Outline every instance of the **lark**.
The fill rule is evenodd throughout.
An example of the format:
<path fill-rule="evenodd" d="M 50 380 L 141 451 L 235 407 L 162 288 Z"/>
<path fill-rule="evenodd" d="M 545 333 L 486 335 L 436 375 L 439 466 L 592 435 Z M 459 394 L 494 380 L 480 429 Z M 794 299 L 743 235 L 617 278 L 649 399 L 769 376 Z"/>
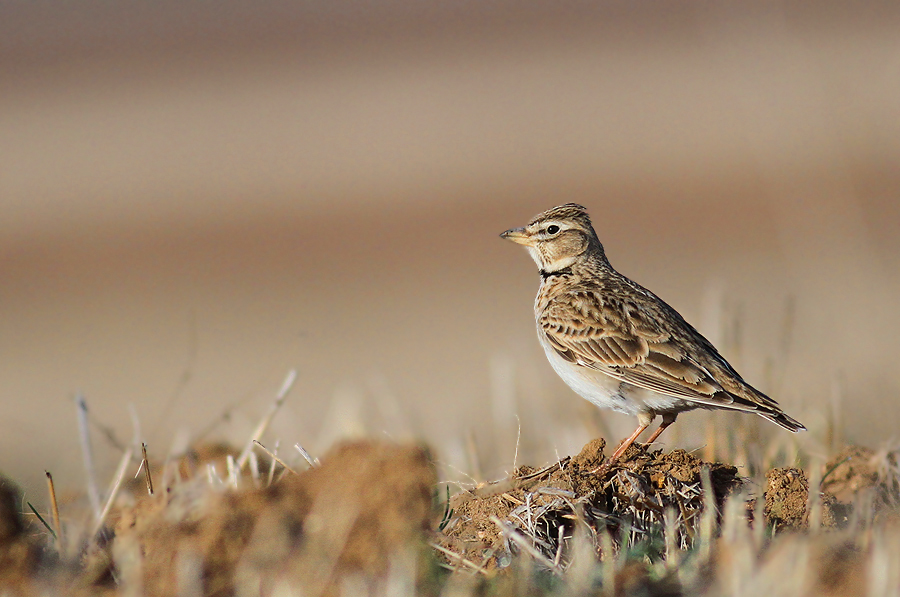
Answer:
<path fill-rule="evenodd" d="M 638 428 L 619 445 L 602 469 L 607 470 L 660 414 L 662 422 L 646 442 L 653 443 L 681 412 L 697 409 L 722 409 L 755 413 L 794 433 L 806 428 L 784 412 L 775 401 L 747 383 L 709 341 L 668 304 L 648 290 L 616 271 L 611 265 L 584 206 L 568 203 L 541 213 L 526 226 L 505 231 L 500 237 L 525 246 L 539 268 L 541 282 L 534 306 L 539 340 L 553 369 L 572 390 L 595 405 L 638 417 Z"/>

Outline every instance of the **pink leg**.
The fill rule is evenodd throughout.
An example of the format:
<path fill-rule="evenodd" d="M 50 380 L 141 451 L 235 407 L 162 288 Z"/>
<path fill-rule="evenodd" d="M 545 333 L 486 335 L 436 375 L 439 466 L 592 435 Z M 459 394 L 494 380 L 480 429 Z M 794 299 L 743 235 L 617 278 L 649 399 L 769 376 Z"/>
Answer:
<path fill-rule="evenodd" d="M 639 435 L 649 427 L 649 423 L 647 424 L 640 424 L 633 434 L 621 443 L 611 456 L 608 462 L 610 464 L 618 460 L 627 449 L 632 445 Z"/>
<path fill-rule="evenodd" d="M 648 428 L 654 417 L 654 415 L 649 416 L 645 415 L 639 416 L 639 425 L 632 435 L 623 441 L 613 453 L 608 460 L 597 469 L 595 473 L 602 476 L 607 472 L 612 464 L 615 463 L 634 442 L 642 432 Z"/>
<path fill-rule="evenodd" d="M 646 444 L 652 444 L 661 434 L 665 429 L 675 422 L 677 417 L 677 413 L 675 414 L 665 414 L 662 418 L 662 422 L 659 427 L 655 430 L 647 440 Z"/>

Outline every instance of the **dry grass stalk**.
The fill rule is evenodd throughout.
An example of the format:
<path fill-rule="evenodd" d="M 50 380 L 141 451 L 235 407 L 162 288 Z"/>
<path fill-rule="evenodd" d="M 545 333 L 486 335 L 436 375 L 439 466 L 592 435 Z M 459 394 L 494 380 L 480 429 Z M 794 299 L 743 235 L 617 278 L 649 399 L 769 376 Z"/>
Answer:
<path fill-rule="evenodd" d="M 123 455 L 120 461 L 108 492 L 108 498 L 103 508 L 90 533 L 90 537 L 95 537 L 100 530 L 114 503 L 125 476 L 127 467 L 130 462 L 133 455 L 133 450 L 129 447 Z"/>
<path fill-rule="evenodd" d="M 151 497 L 154 493 L 150 465 L 147 455 L 147 450 L 146 443 L 142 443 L 142 458 L 141 467 L 145 473 L 145 482 L 148 493 Z"/>
<path fill-rule="evenodd" d="M 80 394 L 76 396 L 76 411 L 80 443 L 85 469 L 86 476 L 85 476 L 89 501 L 93 512 L 95 521 L 101 519 L 101 500 L 96 479 L 96 473 L 90 437 L 88 422 L 88 409 L 85 397 Z"/>
<path fill-rule="evenodd" d="M 295 443 L 294 446 L 295 448 L 307 462 L 309 465 L 311 467 L 320 465 L 319 459 L 311 456 L 299 443 Z"/>
<path fill-rule="evenodd" d="M 421 590 L 422 553 L 395 536 L 392 555 L 373 564 L 386 539 L 370 527 L 390 510 L 398 521 L 406 520 L 408 510 L 397 494 L 398 481 L 383 481 L 404 468 L 390 452 L 383 452 L 377 468 L 353 477 L 374 449 L 360 446 L 342 467 L 326 469 L 306 453 L 311 468 L 298 475 L 272 451 L 253 441 L 272 458 L 265 488 L 256 452 L 248 452 L 249 471 L 243 471 L 231 453 L 218 452 L 215 462 L 227 466 L 227 481 L 221 481 L 214 463 L 201 458 L 192 470 L 199 478 L 174 474 L 177 464 L 163 466 L 163 483 L 171 487 L 153 499 L 122 491 L 124 475 L 133 453 L 129 450 L 122 457 L 93 532 L 92 551 L 101 562 L 86 594 L 98 594 L 103 574 L 118 581 L 104 586 L 105 595 L 197 595 L 210 593 L 210 576 L 241 594 L 259 594 L 261 585 L 272 595 L 452 595 L 460 597 L 479 595 L 678 595 L 882 595 L 900 592 L 900 574 L 892 563 L 900 559 L 900 448 L 890 444 L 879 450 L 845 449 L 823 464 L 804 454 L 805 469 L 773 469 L 797 454 L 789 440 L 773 442 L 757 453 L 717 436 L 715 444 L 771 474 L 752 498 L 751 483 L 726 464 L 704 462 L 681 450 L 665 453 L 633 447 L 604 479 L 594 473 L 604 457 L 603 440 L 592 442 L 579 454 L 538 469 L 523 466 L 499 482 L 484 484 L 453 497 L 430 544 L 445 573 L 436 573 L 435 587 Z M 420 473 L 414 484 L 421 518 L 427 525 L 433 478 Z M 171 592 L 153 592 L 141 571 L 164 564 Z M 0 539 L 0 594 L 13 549 Z M 68 594 L 55 587 L 11 594 Z M 97 531 L 104 523 L 116 531 L 99 539 Z M 291 474 L 275 482 L 276 464 Z M 222 543 L 230 530 L 238 530 L 235 543 Z M 141 467 L 149 478 L 148 462 L 145 447 Z M 57 510 L 52 525 L 62 531 Z M 135 529 L 129 539 L 129 516 Z M 838 504 L 831 492 L 843 494 Z"/>
<path fill-rule="evenodd" d="M 436 543 L 432 542 L 428 545 L 444 554 L 459 565 L 462 565 L 480 574 L 487 575 L 488 573 L 484 568 L 456 553 Z M 445 566 L 451 570 L 457 570 L 456 566 Z"/>
<path fill-rule="evenodd" d="M 261 439 L 263 435 L 280 409 L 293 386 L 297 377 L 297 373 L 295 369 L 291 369 L 288 373 L 267 413 L 263 417 L 252 434 L 244 449 L 237 460 L 238 469 L 243 469 L 249 457 L 249 454 L 253 448 L 254 443 Z"/>
<path fill-rule="evenodd" d="M 58 501 L 52 476 L 49 471 L 45 471 L 48 487 L 48 491 L 51 508 L 52 519 L 57 541 L 57 547 L 60 552 L 63 550 L 64 540 L 63 532 L 60 520 Z"/>
<path fill-rule="evenodd" d="M 273 461 L 273 465 L 270 471 L 269 482 L 270 486 L 272 481 L 272 476 L 274 472 L 274 463 L 276 462 L 282 466 L 285 470 L 295 475 L 299 474 L 298 473 L 277 456 L 275 452 L 270 451 L 262 444 L 256 440 L 253 440 L 253 443 L 267 453 Z"/>

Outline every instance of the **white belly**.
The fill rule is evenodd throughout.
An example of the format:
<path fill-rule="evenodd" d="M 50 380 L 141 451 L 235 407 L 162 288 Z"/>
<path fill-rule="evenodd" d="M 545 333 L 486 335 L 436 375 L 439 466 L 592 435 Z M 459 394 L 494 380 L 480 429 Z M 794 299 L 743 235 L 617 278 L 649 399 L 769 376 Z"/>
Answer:
<path fill-rule="evenodd" d="M 635 416 L 639 413 L 658 413 L 688 410 L 694 407 L 683 400 L 644 389 L 616 379 L 597 370 L 577 365 L 565 360 L 549 344 L 539 329 L 538 338 L 552 367 L 563 381 L 575 392 L 596 406 Z"/>

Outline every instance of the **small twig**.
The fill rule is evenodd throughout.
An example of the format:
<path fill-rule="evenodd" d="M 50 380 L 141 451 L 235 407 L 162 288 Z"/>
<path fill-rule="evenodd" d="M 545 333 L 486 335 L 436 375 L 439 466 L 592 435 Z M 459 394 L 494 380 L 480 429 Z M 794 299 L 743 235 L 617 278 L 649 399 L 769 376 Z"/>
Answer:
<path fill-rule="evenodd" d="M 443 547 L 436 543 L 431 542 L 430 546 L 438 550 L 448 556 L 455 559 L 458 563 L 470 568 L 477 572 L 487 576 L 488 572 L 481 566 L 467 559 L 462 555 Z"/>
<path fill-rule="evenodd" d="M 86 471 L 87 489 L 89 501 L 95 517 L 95 521 L 99 520 L 101 515 L 100 496 L 97 486 L 95 469 L 90 440 L 88 424 L 88 408 L 84 396 L 80 394 L 76 395 L 77 417 L 80 440 L 83 458 Z"/>
<path fill-rule="evenodd" d="M 56 531 L 54 535 L 58 542 L 58 547 L 61 552 L 62 548 L 63 533 L 60 521 L 58 503 L 53 480 L 51 473 L 49 471 L 45 471 L 47 479 L 49 496 L 50 498 L 51 510 L 54 527 Z"/>
<path fill-rule="evenodd" d="M 564 545 L 564 535 L 565 529 L 564 525 L 558 525 L 558 541 L 557 550 L 553 562 L 555 567 L 559 567 L 561 559 L 563 549 Z"/>
<path fill-rule="evenodd" d="M 548 557 L 540 552 L 522 535 L 514 530 L 511 525 L 492 515 L 490 521 L 497 525 L 504 537 L 517 545 L 517 546 L 536 560 L 541 563 L 556 574 L 560 574 L 561 572 Z"/>
<path fill-rule="evenodd" d="M 517 424 L 517 435 L 512 472 L 511 474 L 514 475 L 516 470 L 517 461 L 520 441 L 521 437 L 521 422 L 518 414 L 516 414 Z"/>
<path fill-rule="evenodd" d="M 313 458 L 298 442 L 293 445 L 308 463 L 312 467 L 319 466 L 320 462 L 318 458 Z"/>
<path fill-rule="evenodd" d="M 142 443 L 142 468 L 144 468 L 145 474 L 145 479 L 148 492 L 150 496 L 154 495 L 153 487 L 150 469 L 150 465 L 147 454 L 147 450 L 146 443 Z"/>
<path fill-rule="evenodd" d="M 254 487 L 259 488 L 260 486 L 259 461 L 255 451 L 251 451 L 248 459 L 252 482 L 253 480 Z"/>
<path fill-rule="evenodd" d="M 296 475 L 299 474 L 289 466 L 272 452 L 268 450 L 265 446 L 258 441 L 253 439 L 253 443 L 259 447 L 263 450 L 276 462 L 282 465 L 284 469 Z M 271 474 L 270 479 L 271 481 Z"/>
<path fill-rule="evenodd" d="M 111 509 L 124 478 L 126 469 L 131 460 L 133 453 L 133 448 L 128 448 L 123 455 L 110 488 L 106 504 L 97 520 L 91 533 L 91 537 L 95 536 L 101 528 L 106 517 Z"/>
<path fill-rule="evenodd" d="M 571 458 L 567 457 L 559 461 L 558 461 L 539 470 L 519 477 L 514 477 L 515 480 L 520 482 L 542 477 L 551 474 L 556 471 L 564 468 Z"/>
<path fill-rule="evenodd" d="M 228 482 L 236 491 L 239 487 L 239 472 L 234 459 L 232 455 L 229 454 L 226 461 L 228 473 Z"/>
<path fill-rule="evenodd" d="M 545 495 L 555 497 L 561 497 L 567 500 L 577 499 L 577 496 L 575 492 L 566 490 L 559 488 L 546 486 L 544 487 L 536 487 L 534 493 L 541 495 Z M 572 506 L 573 510 L 574 506 Z"/>
<path fill-rule="evenodd" d="M 268 475 L 267 483 L 267 487 L 271 486 L 273 482 L 274 475 L 276 464 L 276 460 L 273 456 L 270 460 L 270 465 Z M 276 440 L 274 448 L 274 453 L 278 454 L 277 453 L 280 444 L 280 440 Z"/>
<path fill-rule="evenodd" d="M 56 532 L 54 530 L 38 512 L 30 502 L 26 502 L 32 512 L 38 519 L 47 529 L 55 539 L 58 539 Z"/>
<path fill-rule="evenodd" d="M 508 493 L 505 492 L 500 494 L 500 497 L 505 499 L 510 502 L 516 506 L 521 506 L 526 503 L 512 496 Z"/>
<path fill-rule="evenodd" d="M 453 496 L 454 507 L 459 507 L 471 499 L 491 497 L 505 493 L 513 489 L 522 489 L 530 487 L 537 483 L 541 478 L 565 467 L 571 458 L 567 457 L 561 461 L 552 464 L 538 471 L 519 477 L 508 477 L 498 481 L 479 483 L 475 486 Z"/>
<path fill-rule="evenodd" d="M 247 461 L 254 442 L 258 442 L 262 437 L 275 415 L 281 407 L 287 395 L 295 383 L 297 376 L 296 369 L 291 369 L 278 392 L 274 401 L 269 410 L 260 422 L 251 437 L 245 448 L 242 452 L 237 461 L 238 469 L 241 470 Z"/>
<path fill-rule="evenodd" d="M 675 502 L 677 503 L 683 524 L 684 531 L 687 536 L 689 543 L 692 545 L 695 539 L 696 534 L 692 522 L 692 518 L 687 511 L 684 502 L 680 499 Z"/>

